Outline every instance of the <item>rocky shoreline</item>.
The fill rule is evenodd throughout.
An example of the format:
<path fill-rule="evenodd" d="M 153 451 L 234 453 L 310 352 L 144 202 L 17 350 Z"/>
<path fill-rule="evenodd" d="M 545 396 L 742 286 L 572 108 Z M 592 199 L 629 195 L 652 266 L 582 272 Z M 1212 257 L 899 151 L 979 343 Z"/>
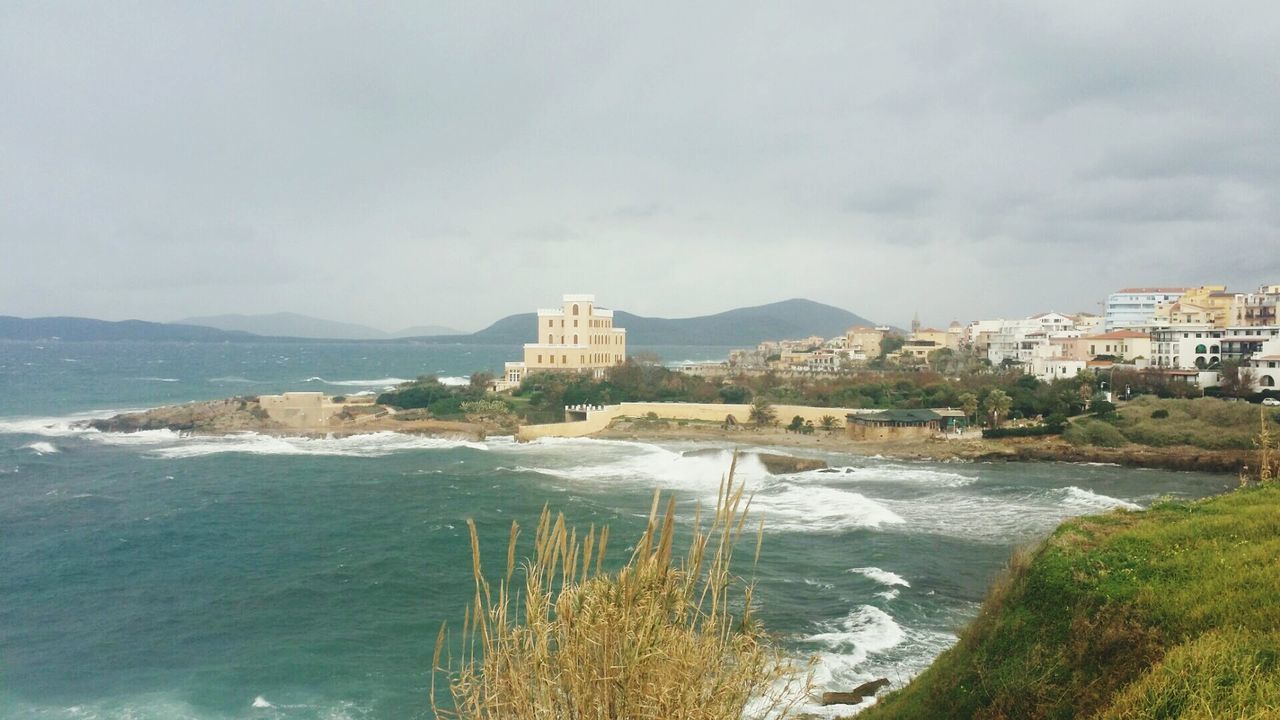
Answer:
<path fill-rule="evenodd" d="M 604 439 L 664 441 L 702 441 L 722 443 L 728 446 L 782 446 L 896 459 L 947 462 L 1050 462 L 1093 463 L 1183 471 L 1238 473 L 1254 461 L 1256 453 L 1246 450 L 1210 450 L 1189 446 L 1158 447 L 1131 445 L 1115 448 L 1072 445 L 1059 437 L 1019 438 L 989 440 L 978 437 L 880 442 L 857 441 L 850 439 L 840 431 L 807 435 L 787 432 L 778 428 L 751 428 L 727 429 L 709 424 L 668 425 L 664 427 L 648 427 L 619 423 L 591 436 Z"/>
<path fill-rule="evenodd" d="M 709 423 L 663 424 L 619 422 L 590 436 L 603 439 L 713 442 L 727 447 L 756 446 L 791 447 L 908 460 L 983 462 L 1022 461 L 1096 463 L 1186 471 L 1239 473 L 1253 462 L 1255 453 L 1247 450 L 1209 450 L 1188 446 L 1158 447 L 1131 445 L 1115 448 L 1071 445 L 1059 436 L 990 440 L 974 437 L 877 442 L 854 441 L 840 431 L 803 435 L 778 428 L 724 427 Z M 214 435 L 249 432 L 282 436 L 321 437 L 380 432 L 394 432 L 478 439 L 511 431 L 489 423 L 433 419 L 420 411 L 399 412 L 365 402 L 317 424 L 302 426 L 277 423 L 255 397 L 236 397 L 157 408 L 86 421 L 81 424 L 103 432 L 130 432 L 166 430 L 187 434 Z M 826 467 L 823 461 L 760 452 L 761 461 L 771 473 L 782 474 Z"/>
<path fill-rule="evenodd" d="M 247 432 L 279 436 L 311 437 L 342 436 L 380 432 L 396 432 L 426 435 L 456 437 L 479 440 L 500 429 L 489 424 L 435 419 L 414 412 L 396 413 L 387 408 L 368 404 L 352 407 L 353 412 L 337 414 L 325 422 L 301 426 L 283 424 L 272 419 L 255 397 L 234 397 L 221 400 L 196 402 L 119 414 L 112 417 L 82 421 L 81 426 L 104 432 L 127 433 L 145 431 L 168 430 L 184 434 L 219 435 Z"/>

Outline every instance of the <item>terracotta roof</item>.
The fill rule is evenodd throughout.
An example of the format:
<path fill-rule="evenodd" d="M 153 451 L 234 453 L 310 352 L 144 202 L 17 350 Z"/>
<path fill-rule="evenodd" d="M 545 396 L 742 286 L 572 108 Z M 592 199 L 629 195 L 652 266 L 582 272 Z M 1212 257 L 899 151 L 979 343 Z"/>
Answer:
<path fill-rule="evenodd" d="M 1280 361 L 1280 355 L 1269 355 L 1260 357 L 1256 356 L 1251 356 L 1250 359 L 1256 361 L 1260 360 L 1271 361 Z"/>

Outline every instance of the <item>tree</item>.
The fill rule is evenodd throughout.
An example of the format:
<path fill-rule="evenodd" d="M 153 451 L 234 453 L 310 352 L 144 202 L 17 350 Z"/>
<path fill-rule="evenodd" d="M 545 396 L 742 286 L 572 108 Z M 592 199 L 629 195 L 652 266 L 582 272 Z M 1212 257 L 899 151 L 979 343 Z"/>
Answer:
<path fill-rule="evenodd" d="M 833 432 L 840 427 L 838 419 L 832 415 L 823 415 L 820 419 L 820 425 L 823 430 L 829 433 Z"/>
<path fill-rule="evenodd" d="M 776 424 L 777 415 L 772 405 L 768 400 L 763 397 L 757 397 L 753 403 L 749 415 L 749 420 L 758 427 Z"/>
<path fill-rule="evenodd" d="M 959 396 L 958 400 L 960 407 L 965 414 L 967 420 L 971 420 L 974 415 L 977 411 L 979 405 L 977 397 L 974 393 L 966 392 Z"/>
<path fill-rule="evenodd" d="M 787 432 L 800 432 L 804 426 L 804 418 L 796 414 L 786 428 Z"/>
<path fill-rule="evenodd" d="M 1012 405 L 1012 400 L 1003 390 L 995 389 L 989 392 L 983 404 L 986 413 L 991 419 L 991 423 L 993 427 L 999 427 L 1001 417 L 1008 413 Z"/>
<path fill-rule="evenodd" d="M 1220 373 L 1221 377 L 1220 384 L 1221 393 L 1225 397 L 1234 397 L 1241 398 L 1252 394 L 1257 377 L 1252 367 L 1233 361 L 1226 361 L 1221 364 Z"/>

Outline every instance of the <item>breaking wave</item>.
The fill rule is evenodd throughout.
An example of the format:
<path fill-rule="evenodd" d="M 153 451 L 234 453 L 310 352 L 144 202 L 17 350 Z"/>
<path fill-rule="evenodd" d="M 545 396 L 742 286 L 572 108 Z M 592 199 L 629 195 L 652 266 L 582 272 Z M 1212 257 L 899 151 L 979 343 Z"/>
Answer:
<path fill-rule="evenodd" d="M 910 587 L 910 583 L 903 578 L 898 574 L 875 567 L 863 567 L 859 568 L 851 568 L 847 572 L 861 574 L 883 585 L 890 586 L 901 586 Z"/>
<path fill-rule="evenodd" d="M 372 379 L 334 380 L 330 380 L 317 376 L 313 376 L 301 381 L 308 383 L 319 383 L 333 386 L 352 387 L 387 387 L 394 386 L 409 382 L 411 380 L 395 377 L 391 377 Z"/>
<path fill-rule="evenodd" d="M 766 531 L 778 532 L 835 532 L 861 528 L 879 528 L 884 525 L 901 524 L 905 520 L 883 504 L 859 493 L 824 487 L 800 486 L 783 483 L 777 487 L 759 492 L 754 496 L 752 509 L 764 513 Z"/>
<path fill-rule="evenodd" d="M 1074 486 L 1069 486 L 1061 491 L 1063 495 L 1063 503 L 1069 506 L 1079 507 L 1085 512 L 1118 508 L 1129 510 L 1139 510 L 1141 506 L 1131 502 L 1108 496 L 1095 493 L 1091 491 Z"/>
<path fill-rule="evenodd" d="M 488 450 L 487 445 L 469 440 L 419 436 L 392 432 L 384 432 L 338 437 L 315 438 L 297 437 L 279 437 L 249 432 L 222 436 L 199 436 L 185 437 L 175 444 L 151 450 L 149 454 L 154 457 L 180 459 L 227 453 L 237 453 L 259 455 L 298 455 L 364 457 L 379 457 L 403 451 L 465 448 Z"/>
<path fill-rule="evenodd" d="M 40 455 L 51 454 L 59 453 L 59 450 L 53 443 L 45 441 L 31 443 L 24 446 L 24 449 L 29 449 Z"/>

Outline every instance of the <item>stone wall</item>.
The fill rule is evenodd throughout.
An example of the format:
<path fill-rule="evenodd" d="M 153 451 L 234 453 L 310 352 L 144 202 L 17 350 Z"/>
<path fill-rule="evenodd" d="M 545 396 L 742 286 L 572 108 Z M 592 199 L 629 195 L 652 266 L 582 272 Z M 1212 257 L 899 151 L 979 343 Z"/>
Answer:
<path fill-rule="evenodd" d="M 544 437 L 582 437 L 605 429 L 613 420 L 621 418 L 642 418 L 653 412 L 661 420 L 681 420 L 723 423 L 728 415 L 732 415 L 739 424 L 749 423 L 751 404 L 628 402 L 617 405 L 606 406 L 602 409 L 585 411 L 586 419 L 572 422 L 522 426 L 517 434 L 517 440 L 526 441 Z M 785 426 L 797 415 L 819 426 L 823 415 L 831 415 L 837 418 L 841 427 L 845 425 L 845 415 L 852 413 L 876 412 L 875 410 L 784 405 L 774 405 L 778 423 Z"/>

